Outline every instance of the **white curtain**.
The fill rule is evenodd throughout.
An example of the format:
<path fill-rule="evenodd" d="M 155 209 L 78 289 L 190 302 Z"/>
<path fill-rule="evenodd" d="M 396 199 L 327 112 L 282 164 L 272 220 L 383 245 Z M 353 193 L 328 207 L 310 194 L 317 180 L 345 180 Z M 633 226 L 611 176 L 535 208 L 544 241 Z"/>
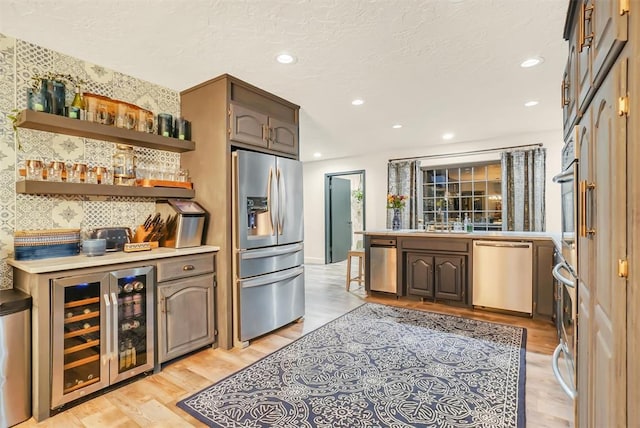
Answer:
<path fill-rule="evenodd" d="M 406 201 L 405 206 L 401 211 L 401 228 L 406 229 L 417 229 L 417 220 L 422 217 L 422 191 L 419 161 L 413 160 L 411 161 L 390 161 L 388 164 L 388 194 L 404 195 L 408 197 Z M 387 228 L 391 228 L 393 214 L 393 210 L 387 209 Z"/>
<path fill-rule="evenodd" d="M 536 148 L 531 150 L 519 150 L 502 153 L 502 193 L 503 203 L 502 207 L 503 231 L 545 231 L 545 176 L 546 148 Z"/>

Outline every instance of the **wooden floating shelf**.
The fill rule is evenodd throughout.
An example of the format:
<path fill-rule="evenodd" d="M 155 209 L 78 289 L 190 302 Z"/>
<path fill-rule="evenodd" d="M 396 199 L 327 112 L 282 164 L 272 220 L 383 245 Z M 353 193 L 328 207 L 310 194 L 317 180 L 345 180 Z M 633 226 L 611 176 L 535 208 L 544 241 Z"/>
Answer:
<path fill-rule="evenodd" d="M 68 118 L 63 116 L 29 110 L 22 110 L 18 115 L 16 126 L 18 127 L 75 136 L 126 144 L 141 147 L 181 153 L 194 150 L 196 145 L 193 141 L 183 140 L 147 133 L 81 120 Z"/>
<path fill-rule="evenodd" d="M 191 198 L 195 197 L 195 190 L 182 188 L 151 187 L 126 186 L 95 184 L 37 181 L 27 180 L 16 182 L 16 192 L 22 194 L 43 194 L 85 195 L 135 197 L 162 198 Z"/>

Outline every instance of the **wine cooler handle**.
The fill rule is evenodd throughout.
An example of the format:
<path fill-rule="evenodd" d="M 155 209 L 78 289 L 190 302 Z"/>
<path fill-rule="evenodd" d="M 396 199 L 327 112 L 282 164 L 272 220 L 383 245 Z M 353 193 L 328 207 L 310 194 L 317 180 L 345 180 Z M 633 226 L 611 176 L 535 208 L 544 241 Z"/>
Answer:
<path fill-rule="evenodd" d="M 113 320 L 111 335 L 113 340 L 112 345 L 112 353 L 111 358 L 113 362 L 118 362 L 118 338 L 119 334 L 118 327 L 118 306 L 117 297 L 114 291 L 111 293 L 112 301 L 112 322 Z"/>
<path fill-rule="evenodd" d="M 106 323 L 107 329 L 106 327 L 107 333 L 110 327 L 111 313 L 111 302 L 107 293 L 103 295 L 106 309 L 105 311 Z M 111 357 L 111 350 L 110 343 L 109 339 L 106 342 L 106 352 L 102 354 L 102 365 L 107 365 Z M 103 334 L 100 336 L 108 337 L 108 334 Z"/>

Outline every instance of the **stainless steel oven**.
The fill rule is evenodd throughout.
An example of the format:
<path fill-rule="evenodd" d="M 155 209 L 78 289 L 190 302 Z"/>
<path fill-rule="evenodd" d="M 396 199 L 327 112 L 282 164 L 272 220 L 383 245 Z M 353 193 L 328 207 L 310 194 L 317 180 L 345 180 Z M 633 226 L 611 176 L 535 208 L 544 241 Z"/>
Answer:
<path fill-rule="evenodd" d="M 577 285 L 578 281 L 576 235 L 579 205 L 577 200 L 578 194 L 578 155 L 576 150 L 577 138 L 568 139 L 562 151 L 562 172 L 554 177 L 553 181 L 561 185 L 561 212 L 562 216 L 561 259 L 553 269 L 553 275 L 557 282 L 556 294 L 557 298 L 557 324 L 560 341 L 554 352 L 552 363 L 554 374 L 564 391 L 570 398 L 575 399 L 577 395 L 575 384 L 576 363 L 577 327 Z M 563 357 L 564 365 L 560 364 L 561 355 Z"/>
<path fill-rule="evenodd" d="M 578 214 L 578 155 L 576 151 L 575 139 L 570 139 L 563 148 L 562 153 L 562 172 L 554 177 L 553 181 L 561 185 L 561 201 L 562 233 L 561 240 L 562 246 L 561 250 L 562 256 L 574 273 L 577 272 L 577 265 L 576 234 Z"/>

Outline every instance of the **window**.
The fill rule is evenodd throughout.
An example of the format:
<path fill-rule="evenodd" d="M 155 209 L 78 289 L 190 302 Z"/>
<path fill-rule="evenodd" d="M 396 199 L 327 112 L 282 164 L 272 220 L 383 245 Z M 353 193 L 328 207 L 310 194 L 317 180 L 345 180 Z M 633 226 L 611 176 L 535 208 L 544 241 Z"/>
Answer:
<path fill-rule="evenodd" d="M 446 223 L 451 224 L 457 221 L 463 222 L 466 217 L 472 223 L 474 230 L 485 231 L 502 230 L 502 188 L 501 163 L 493 161 L 478 164 L 454 165 L 448 166 L 426 167 L 421 168 L 423 188 L 423 219 L 425 226 L 436 223 Z"/>

